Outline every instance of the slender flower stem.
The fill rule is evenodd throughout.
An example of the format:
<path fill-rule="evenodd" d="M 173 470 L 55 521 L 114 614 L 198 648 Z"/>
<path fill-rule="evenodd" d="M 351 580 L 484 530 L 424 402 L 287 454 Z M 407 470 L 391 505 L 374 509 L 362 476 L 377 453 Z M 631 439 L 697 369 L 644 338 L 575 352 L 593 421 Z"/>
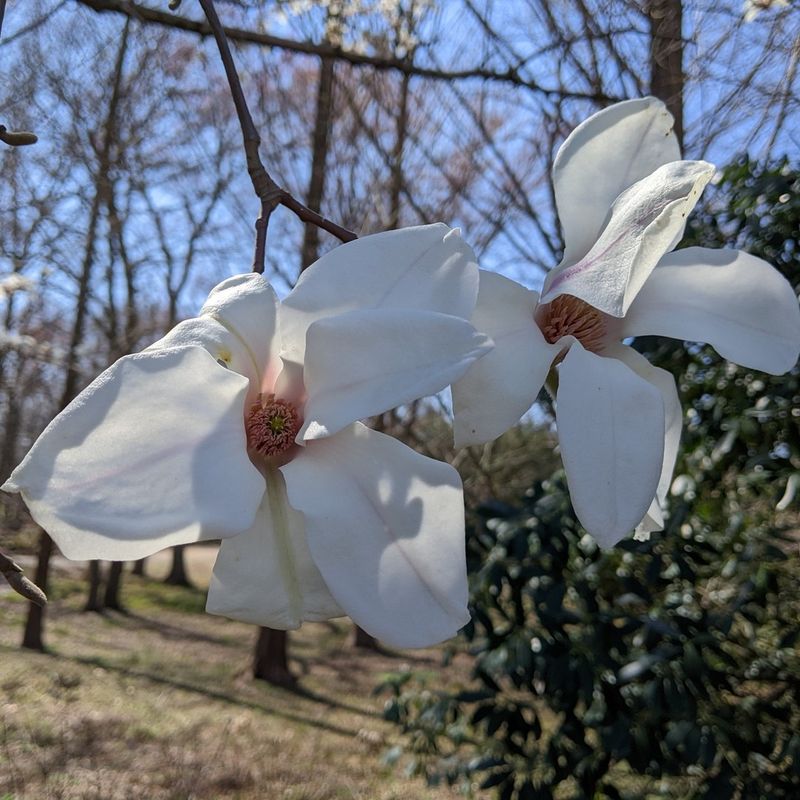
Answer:
<path fill-rule="evenodd" d="M 248 172 L 255 192 L 261 203 L 261 210 L 255 224 L 256 238 L 253 272 L 264 273 L 267 231 L 270 215 L 278 205 L 282 205 L 294 212 L 301 220 L 326 230 L 344 242 L 357 238 L 356 234 L 330 221 L 305 206 L 274 181 L 265 168 L 259 153 L 261 139 L 252 118 L 235 65 L 225 31 L 217 14 L 212 0 L 199 0 L 215 39 L 221 57 L 241 128 Z"/>
<path fill-rule="evenodd" d="M 0 572 L 12 588 L 19 594 L 30 601 L 40 606 L 44 606 L 47 602 L 47 598 L 43 591 L 27 578 L 24 574 L 22 568 L 2 552 L 0 552 Z"/>

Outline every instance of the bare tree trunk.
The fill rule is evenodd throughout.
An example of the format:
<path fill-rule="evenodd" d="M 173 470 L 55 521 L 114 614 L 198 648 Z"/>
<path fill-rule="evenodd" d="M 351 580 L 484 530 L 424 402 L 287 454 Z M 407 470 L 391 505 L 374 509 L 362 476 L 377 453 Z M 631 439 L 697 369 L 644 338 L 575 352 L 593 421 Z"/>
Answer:
<path fill-rule="evenodd" d="M 334 76 L 334 60 L 330 58 L 322 58 L 320 64 L 315 122 L 312 146 L 312 157 L 311 172 L 306 200 L 306 205 L 314 211 L 320 212 L 325 190 L 326 166 L 332 117 Z M 301 271 L 317 259 L 319 247 L 319 228 L 314 225 L 306 225 L 301 253 Z"/>
<path fill-rule="evenodd" d="M 146 575 L 145 570 L 146 558 L 142 558 L 134 562 L 131 574 L 134 575 L 143 577 Z"/>
<path fill-rule="evenodd" d="M 103 608 L 100 598 L 102 579 L 101 563 L 97 560 L 93 560 L 89 562 L 88 571 L 88 578 L 89 586 L 87 600 L 83 610 L 86 612 L 100 612 Z"/>
<path fill-rule="evenodd" d="M 681 143 L 683 138 L 683 93 L 684 85 L 682 23 L 682 0 L 648 0 L 647 11 L 650 22 L 650 43 L 651 93 L 664 101 L 675 119 L 675 133 Z"/>
<path fill-rule="evenodd" d="M 124 562 L 116 561 L 110 564 L 107 580 L 104 598 L 104 607 L 114 610 L 120 611 L 124 611 L 121 601 L 120 595 L 124 566 Z"/>
<path fill-rule="evenodd" d="M 390 193 L 390 216 L 388 222 L 388 229 L 396 229 L 400 223 L 401 193 L 403 186 L 403 159 L 407 135 L 409 90 L 410 84 L 410 75 L 404 74 L 401 83 L 399 108 L 396 123 L 396 132 L 395 143 L 392 155 L 392 163 Z"/>
<path fill-rule="evenodd" d="M 24 632 L 22 644 L 22 648 L 44 651 L 43 631 L 44 607 L 33 603 L 29 603 L 29 609 Z M 46 533 L 42 532 L 39 538 L 39 545 L 37 565 L 34 581 L 36 585 L 45 591 L 48 584 L 50 565 L 50 558 L 54 544 Z"/>
<path fill-rule="evenodd" d="M 129 22 L 126 22 L 115 65 L 114 83 L 103 133 L 103 139 L 98 156 L 97 182 L 89 217 L 84 255 L 79 281 L 76 311 L 66 361 L 67 366 L 64 387 L 58 410 L 63 410 L 76 395 L 79 387 L 78 351 L 84 336 L 90 289 L 90 282 L 94 263 L 98 228 L 104 199 L 108 191 L 111 149 L 115 136 L 114 132 L 120 95 L 125 55 L 128 41 Z M 44 608 L 30 602 L 22 645 L 26 648 L 44 650 L 43 633 Z M 49 560 L 53 549 L 52 541 L 45 531 L 40 531 L 39 552 L 35 582 L 43 592 L 48 593 Z"/>
<path fill-rule="evenodd" d="M 171 569 L 164 582 L 170 585 L 189 587 L 192 586 L 187 573 L 185 565 L 185 545 L 177 545 L 172 548 L 172 552 L 173 556 Z"/>
<path fill-rule="evenodd" d="M 253 677 L 279 686 L 292 687 L 296 685 L 297 680 L 288 667 L 288 636 L 286 631 L 261 627 L 257 638 L 253 668 Z"/>
<path fill-rule="evenodd" d="M 356 648 L 378 652 L 382 649 L 381 648 L 377 640 L 365 631 L 359 625 L 354 625 L 352 640 L 352 645 Z"/>

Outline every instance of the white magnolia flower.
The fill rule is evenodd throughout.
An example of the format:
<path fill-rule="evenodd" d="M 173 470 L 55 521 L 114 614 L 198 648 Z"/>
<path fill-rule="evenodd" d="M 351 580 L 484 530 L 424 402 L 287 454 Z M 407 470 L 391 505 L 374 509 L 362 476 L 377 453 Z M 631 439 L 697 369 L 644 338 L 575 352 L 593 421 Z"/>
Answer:
<path fill-rule="evenodd" d="M 663 527 L 662 507 L 675 463 L 681 428 L 681 407 L 673 378 L 622 342 L 631 336 L 658 335 L 712 344 L 723 358 L 777 375 L 793 367 L 800 350 L 800 308 L 790 284 L 769 264 L 744 252 L 693 247 L 670 253 L 682 236 L 687 217 L 715 168 L 703 161 L 681 161 L 671 115 L 659 100 L 647 98 L 620 103 L 597 113 L 573 131 L 559 151 L 553 169 L 555 196 L 565 240 L 564 261 L 548 274 L 541 296 L 504 277 L 483 272 L 473 323 L 492 337 L 496 348 L 453 386 L 456 438 L 458 445 L 483 443 L 500 435 L 530 408 L 553 366 L 557 364 L 556 418 L 563 461 L 575 510 L 584 527 L 604 546 L 610 546 L 637 527 L 640 536 Z"/>
<path fill-rule="evenodd" d="M 427 646 L 451 636 L 468 621 L 462 486 L 455 470 L 355 421 L 443 389 L 489 349 L 491 343 L 468 323 L 478 292 L 478 271 L 472 252 L 455 231 L 434 225 L 375 235 L 336 248 L 308 269 L 282 304 L 262 275 L 233 276 L 213 289 L 198 318 L 186 320 L 147 351 L 118 360 L 54 419 L 3 488 L 21 493 L 32 514 L 70 559 L 133 560 L 178 543 L 223 539 L 209 591 L 208 611 L 283 630 L 347 613 L 370 634 L 397 646 Z"/>

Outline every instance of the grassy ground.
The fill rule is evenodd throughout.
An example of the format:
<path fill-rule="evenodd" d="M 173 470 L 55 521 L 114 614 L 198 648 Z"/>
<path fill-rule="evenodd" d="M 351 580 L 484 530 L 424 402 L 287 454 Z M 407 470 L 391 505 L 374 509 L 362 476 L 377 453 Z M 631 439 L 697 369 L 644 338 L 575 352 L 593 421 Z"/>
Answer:
<path fill-rule="evenodd" d="M 126 576 L 124 599 L 130 613 L 82 614 L 85 584 L 79 574 L 59 571 L 52 587 L 46 632 L 48 655 L 18 650 L 25 606 L 14 595 L 0 591 L 0 800 L 89 800 L 239 798 L 243 800 L 335 800 L 352 797 L 373 800 L 440 800 L 457 796 L 447 789 L 432 789 L 381 762 L 397 731 L 381 719 L 382 698 L 370 695 L 381 674 L 411 662 L 416 668 L 438 669 L 441 655 L 438 651 L 393 655 L 359 652 L 345 643 L 351 627 L 345 623 L 307 625 L 291 638 L 291 665 L 301 677 L 299 692 L 275 688 L 248 677 L 255 628 L 203 614 L 204 593 Z M 460 681 L 458 665 L 447 670 L 450 677 Z"/>

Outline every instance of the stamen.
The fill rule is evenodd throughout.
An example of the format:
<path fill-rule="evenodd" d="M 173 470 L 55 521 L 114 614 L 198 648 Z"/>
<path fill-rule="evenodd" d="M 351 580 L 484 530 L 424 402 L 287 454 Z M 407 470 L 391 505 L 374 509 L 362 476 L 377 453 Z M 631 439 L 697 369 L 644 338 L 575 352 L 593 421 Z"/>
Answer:
<path fill-rule="evenodd" d="M 569 295 L 559 295 L 550 303 L 542 308 L 538 323 L 545 339 L 550 343 L 556 343 L 562 336 L 573 335 L 588 351 L 597 352 L 601 350 L 606 338 L 606 325 L 601 312 L 579 298 Z"/>
<path fill-rule="evenodd" d="M 292 403 L 268 395 L 252 405 L 245 423 L 248 443 L 248 448 L 266 457 L 278 456 L 286 452 L 294 445 L 296 436 L 302 423 L 298 410 Z"/>

